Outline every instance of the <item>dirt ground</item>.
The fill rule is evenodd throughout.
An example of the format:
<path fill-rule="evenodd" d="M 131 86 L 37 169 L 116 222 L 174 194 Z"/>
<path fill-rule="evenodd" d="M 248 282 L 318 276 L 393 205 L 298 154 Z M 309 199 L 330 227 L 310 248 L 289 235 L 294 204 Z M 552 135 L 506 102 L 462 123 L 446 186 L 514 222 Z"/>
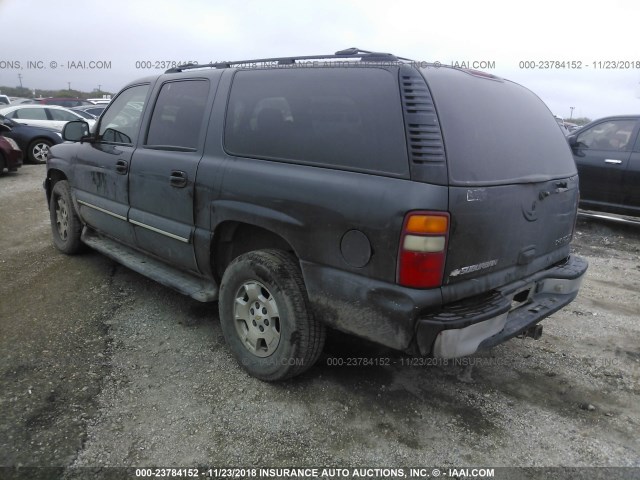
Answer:
<path fill-rule="evenodd" d="M 640 228 L 579 219 L 573 249 L 591 263 L 578 300 L 543 322 L 545 332 L 540 340 L 516 339 L 487 352 L 445 365 L 411 363 L 402 355 L 338 334 L 332 334 L 320 362 L 303 376 L 282 384 L 266 384 L 248 376 L 234 361 L 224 343 L 214 304 L 201 304 L 149 280 L 92 251 L 72 257 L 58 253 L 52 246 L 42 184 L 45 166 L 26 165 L 16 173 L 0 176 L 0 467 L 69 467 L 58 474 L 74 478 L 75 467 L 226 466 L 248 467 L 355 466 L 573 466 L 640 466 Z M 334 366 L 355 357 L 392 358 L 389 367 Z"/>

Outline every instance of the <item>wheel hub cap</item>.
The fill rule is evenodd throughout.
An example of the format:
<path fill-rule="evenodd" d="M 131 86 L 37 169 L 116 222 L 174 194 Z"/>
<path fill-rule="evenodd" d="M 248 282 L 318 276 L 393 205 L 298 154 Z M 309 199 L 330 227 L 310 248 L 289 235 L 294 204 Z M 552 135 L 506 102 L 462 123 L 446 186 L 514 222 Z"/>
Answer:
<path fill-rule="evenodd" d="M 68 213 L 66 201 L 62 198 L 60 196 L 57 200 L 56 213 L 56 224 L 59 236 L 62 240 L 66 240 L 68 233 Z"/>
<path fill-rule="evenodd" d="M 247 281 L 237 290 L 234 310 L 235 328 L 245 348 L 258 357 L 266 357 L 272 354 L 277 349 L 280 339 L 280 321 L 278 307 L 273 296 L 265 286 L 256 281 Z"/>
<path fill-rule="evenodd" d="M 48 156 L 49 150 L 49 149 L 48 145 L 44 144 L 37 144 L 33 149 L 33 154 L 35 158 L 39 161 L 46 161 Z"/>

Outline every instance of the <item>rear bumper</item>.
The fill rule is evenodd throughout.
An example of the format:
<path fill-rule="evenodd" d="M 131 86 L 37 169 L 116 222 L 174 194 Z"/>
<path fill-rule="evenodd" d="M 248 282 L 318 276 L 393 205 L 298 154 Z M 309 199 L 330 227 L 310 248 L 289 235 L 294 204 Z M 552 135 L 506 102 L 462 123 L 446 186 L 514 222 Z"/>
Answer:
<path fill-rule="evenodd" d="M 421 316 L 416 323 L 416 343 L 421 354 L 445 358 L 453 358 L 472 354 L 479 350 L 488 349 L 517 335 L 569 304 L 576 297 L 588 266 L 586 260 L 576 256 L 570 256 L 565 263 L 537 273 L 494 291 L 490 294 L 447 305 L 437 312 Z"/>
<path fill-rule="evenodd" d="M 21 150 L 11 150 L 8 155 L 5 156 L 6 166 L 9 172 L 14 172 L 18 170 L 23 164 L 23 156 Z"/>
<path fill-rule="evenodd" d="M 446 357 L 464 356 L 483 348 L 488 348 L 509 339 L 570 303 L 576 296 L 588 264 L 580 257 L 570 256 L 550 267 L 482 295 L 467 298 L 461 301 L 444 303 L 441 289 L 411 289 L 312 263 L 300 262 L 312 310 L 317 319 L 334 328 L 410 354 L 435 355 Z M 514 309 L 512 304 L 520 302 L 519 308 Z"/>

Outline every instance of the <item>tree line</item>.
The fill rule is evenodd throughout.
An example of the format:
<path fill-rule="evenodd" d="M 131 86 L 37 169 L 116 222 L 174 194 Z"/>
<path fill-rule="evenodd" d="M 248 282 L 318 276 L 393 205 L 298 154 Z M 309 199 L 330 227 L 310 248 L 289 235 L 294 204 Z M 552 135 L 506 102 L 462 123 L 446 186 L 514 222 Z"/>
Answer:
<path fill-rule="evenodd" d="M 0 94 L 6 95 L 11 97 L 30 98 L 50 97 L 63 98 L 84 98 L 82 99 L 102 97 L 104 95 L 113 95 L 112 92 L 101 91 L 95 90 L 91 92 L 84 92 L 72 89 L 50 90 L 35 89 L 36 94 L 34 97 L 34 91 L 25 87 L 12 87 L 0 86 Z"/>

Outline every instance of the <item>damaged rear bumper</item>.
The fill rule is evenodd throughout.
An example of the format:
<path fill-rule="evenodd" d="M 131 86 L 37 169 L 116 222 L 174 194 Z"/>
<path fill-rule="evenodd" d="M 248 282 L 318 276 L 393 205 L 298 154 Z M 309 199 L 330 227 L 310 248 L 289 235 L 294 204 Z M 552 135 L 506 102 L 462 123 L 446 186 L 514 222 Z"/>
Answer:
<path fill-rule="evenodd" d="M 453 358 L 472 354 L 479 350 L 487 349 L 518 335 L 573 301 L 577 295 L 588 266 L 586 260 L 576 256 L 569 256 L 565 263 L 537 273 L 496 290 L 487 295 L 467 299 L 446 306 L 436 312 L 420 316 L 416 325 L 416 343 L 421 354 L 445 358 Z"/>

